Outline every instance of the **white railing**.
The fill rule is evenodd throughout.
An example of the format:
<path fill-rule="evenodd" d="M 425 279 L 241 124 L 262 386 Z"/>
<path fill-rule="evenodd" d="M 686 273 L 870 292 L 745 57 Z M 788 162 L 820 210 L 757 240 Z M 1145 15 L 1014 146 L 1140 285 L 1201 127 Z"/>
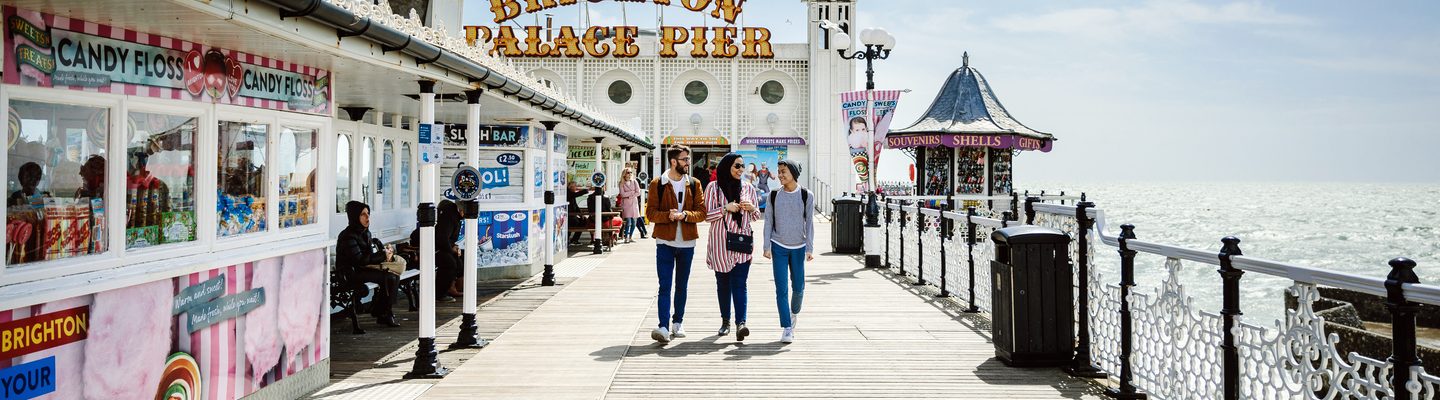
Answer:
<path fill-rule="evenodd" d="M 1413 283 L 1413 262 L 1392 261 L 1391 288 L 1381 279 L 1240 255 L 1238 247 L 1212 251 L 1197 250 L 1106 234 L 1105 212 L 1086 206 L 1084 223 L 1077 218 L 1078 206 L 1035 202 L 1027 206 L 1033 224 L 1057 229 L 1071 238 L 1069 257 L 1083 274 L 1075 273 L 1077 288 L 1083 276 L 1085 284 L 1075 295 L 1084 296 L 1088 329 L 1078 333 L 1085 354 L 1076 353 L 1075 365 L 1093 366 L 1111 377 L 1123 393 L 1132 390 L 1160 399 L 1227 398 L 1266 399 L 1378 399 L 1395 397 L 1396 363 L 1338 350 L 1339 336 L 1327 331 L 1324 318 L 1316 315 L 1317 286 L 1328 286 L 1381 296 L 1400 293 L 1404 304 L 1440 304 L 1440 286 Z M 968 216 L 963 212 L 918 211 L 928 219 L 944 218 L 955 224 L 956 234 L 950 238 L 908 240 L 919 234 L 912 221 L 904 226 L 906 240 L 927 248 L 923 263 L 925 280 L 933 284 L 944 282 L 952 295 L 975 311 L 990 311 L 990 264 L 994 259 L 989 233 L 1003 226 L 1024 223 Z M 1200 263 L 1206 268 L 1268 275 L 1291 281 L 1287 292 L 1294 297 L 1294 307 L 1274 321 L 1252 321 L 1239 315 L 1245 308 L 1238 300 L 1240 274 L 1215 276 L 1217 281 L 1227 281 L 1226 300 L 1233 308 L 1204 309 L 1187 295 L 1181 272 L 1188 263 Z M 1408 399 L 1440 399 L 1440 379 L 1416 364 L 1400 388 Z M 1095 242 L 1131 254 L 1121 259 L 1134 265 L 1132 269 L 1120 268 L 1120 277 L 1105 276 L 1095 264 Z M 1165 279 L 1154 287 L 1136 287 L 1133 268 L 1165 268 Z M 891 267 L 912 270 L 923 262 L 908 247 L 906 257 L 885 256 Z M 917 214 L 917 206 L 900 204 L 892 197 L 885 207 L 895 221 Z M 887 221 L 886 227 L 893 253 L 901 225 Z M 1396 335 L 1405 335 L 1413 343 L 1413 326 L 1396 325 Z M 1389 358 L 1412 359 L 1415 351 L 1399 348 Z M 927 249 L 945 245 L 945 258 Z M 976 280 L 973 301 L 968 292 L 970 280 Z M 970 223 L 976 231 L 973 243 L 967 236 Z M 930 265 L 946 262 L 945 274 Z M 1128 335 L 1132 345 L 1123 348 L 1121 338 Z M 1225 334 L 1227 318 L 1236 328 Z M 1236 359 L 1232 366 L 1225 362 L 1226 356 Z"/>

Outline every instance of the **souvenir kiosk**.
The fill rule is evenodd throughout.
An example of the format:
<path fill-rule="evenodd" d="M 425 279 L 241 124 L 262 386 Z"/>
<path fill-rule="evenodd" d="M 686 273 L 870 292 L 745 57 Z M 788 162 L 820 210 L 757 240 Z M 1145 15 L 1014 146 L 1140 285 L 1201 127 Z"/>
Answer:
<path fill-rule="evenodd" d="M 921 196 L 960 196 L 964 200 L 955 207 L 976 206 L 983 209 L 1009 208 L 1009 201 L 964 199 L 965 195 L 975 197 L 1009 196 L 1013 193 L 1012 161 L 1019 152 L 1029 150 L 1050 151 L 1056 139 L 1051 134 L 1031 129 L 1013 118 L 999 101 L 981 74 L 969 65 L 968 53 L 964 58 L 964 65 L 950 75 L 927 110 L 918 121 L 905 128 L 890 131 L 887 137 L 887 147 L 911 152 L 915 160 L 915 194 Z"/>

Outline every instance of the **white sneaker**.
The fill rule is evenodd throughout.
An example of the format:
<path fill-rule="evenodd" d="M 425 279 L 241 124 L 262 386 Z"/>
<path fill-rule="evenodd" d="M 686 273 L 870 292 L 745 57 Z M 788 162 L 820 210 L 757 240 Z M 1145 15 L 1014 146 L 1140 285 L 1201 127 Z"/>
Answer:
<path fill-rule="evenodd" d="M 787 344 L 794 342 L 794 337 L 793 328 L 784 328 L 780 341 Z"/>
<path fill-rule="evenodd" d="M 671 334 L 669 330 L 665 327 L 658 327 L 651 331 L 653 332 L 651 334 L 652 339 L 658 342 L 663 343 L 668 343 L 671 339 Z"/>
<path fill-rule="evenodd" d="M 673 334 L 672 334 L 674 338 L 684 338 L 687 336 L 685 331 L 683 329 L 682 323 L 675 322 L 677 323 L 672 323 L 673 329 Z"/>

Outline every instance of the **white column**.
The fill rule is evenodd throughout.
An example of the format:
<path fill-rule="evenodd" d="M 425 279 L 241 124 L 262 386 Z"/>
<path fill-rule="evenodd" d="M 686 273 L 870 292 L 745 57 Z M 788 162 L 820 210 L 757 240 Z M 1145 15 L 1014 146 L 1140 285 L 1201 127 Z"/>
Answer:
<path fill-rule="evenodd" d="M 435 289 L 436 245 L 434 225 L 420 227 L 420 279 L 419 334 L 420 338 L 435 338 Z M 436 206 L 438 185 L 436 164 L 425 163 L 420 166 L 421 181 L 419 191 L 422 203 L 432 207 Z M 434 105 L 435 93 L 420 93 L 420 124 L 430 124 L 434 122 Z M 442 132 L 431 132 L 433 136 Z"/>
<path fill-rule="evenodd" d="M 462 314 L 476 314 L 476 270 L 479 247 L 478 238 L 478 221 L 474 218 L 467 218 L 463 220 L 466 234 L 464 240 L 464 263 L 462 264 L 464 285 Z M 479 94 L 477 89 L 468 105 L 466 143 L 466 166 L 474 168 L 479 165 L 479 148 L 478 144 L 481 106 L 478 101 Z"/>
<path fill-rule="evenodd" d="M 544 214 L 548 220 L 542 222 L 544 234 L 542 238 L 544 267 L 542 278 L 542 286 L 552 286 L 556 283 L 554 273 L 554 247 L 553 239 L 556 232 L 558 221 L 556 213 L 555 184 L 554 174 L 558 172 L 554 170 L 554 163 L 556 155 L 554 150 L 557 145 L 554 129 L 559 123 L 554 121 L 542 121 L 545 128 L 543 135 L 546 146 L 544 152 L 543 182 L 545 210 Z"/>

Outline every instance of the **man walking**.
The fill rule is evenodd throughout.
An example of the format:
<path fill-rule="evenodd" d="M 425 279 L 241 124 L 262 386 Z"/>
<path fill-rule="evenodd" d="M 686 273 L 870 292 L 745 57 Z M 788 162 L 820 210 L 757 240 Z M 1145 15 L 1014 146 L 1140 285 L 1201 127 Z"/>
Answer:
<path fill-rule="evenodd" d="M 780 321 L 783 330 L 781 343 L 790 343 L 794 341 L 795 320 L 800 311 L 804 293 L 804 262 L 813 259 L 813 249 L 814 225 L 812 213 L 814 203 L 808 190 L 799 187 L 797 180 L 801 169 L 798 163 L 790 160 L 782 160 L 777 167 L 781 189 L 769 193 L 770 207 L 764 212 L 765 226 L 764 257 L 773 259 L 773 269 L 776 297 Z"/>
<path fill-rule="evenodd" d="M 657 243 L 656 256 L 657 260 L 659 324 L 652 332 L 652 339 L 663 343 L 675 338 L 686 337 L 682 325 L 688 288 L 688 280 L 698 233 L 697 224 L 706 218 L 705 201 L 700 182 L 684 173 L 690 169 L 691 151 L 687 146 L 671 146 L 666 153 L 670 169 L 651 180 L 647 194 L 645 215 L 654 225 L 653 236 Z M 674 297 L 672 314 L 672 287 Z"/>

